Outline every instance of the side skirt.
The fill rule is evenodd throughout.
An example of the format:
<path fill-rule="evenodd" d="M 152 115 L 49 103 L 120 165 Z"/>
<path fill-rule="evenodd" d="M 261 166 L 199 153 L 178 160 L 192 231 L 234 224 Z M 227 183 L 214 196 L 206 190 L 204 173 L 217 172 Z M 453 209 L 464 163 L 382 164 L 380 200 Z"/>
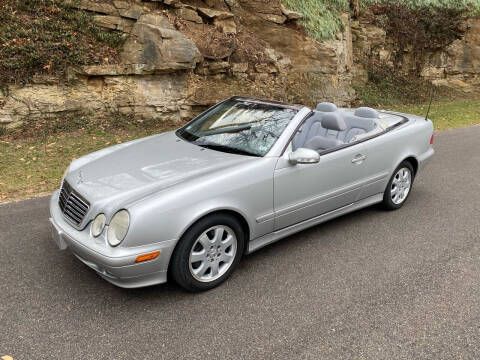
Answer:
<path fill-rule="evenodd" d="M 380 193 L 345 206 L 310 219 L 304 221 L 265 235 L 249 242 L 247 254 L 252 253 L 270 244 L 290 235 L 340 216 L 372 205 L 383 201 L 383 193 Z"/>

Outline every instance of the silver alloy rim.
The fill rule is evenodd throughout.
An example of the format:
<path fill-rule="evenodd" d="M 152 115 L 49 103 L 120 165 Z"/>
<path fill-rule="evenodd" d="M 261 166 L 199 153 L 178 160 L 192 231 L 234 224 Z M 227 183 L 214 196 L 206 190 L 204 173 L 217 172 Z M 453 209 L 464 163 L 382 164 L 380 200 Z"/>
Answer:
<path fill-rule="evenodd" d="M 398 205 L 404 202 L 407 197 L 411 187 L 411 173 L 410 169 L 406 168 L 401 168 L 395 175 L 392 182 L 391 187 L 390 193 L 392 201 L 394 204 Z"/>
<path fill-rule="evenodd" d="M 203 282 L 210 282 L 216 280 L 226 273 L 233 263 L 237 249 L 237 239 L 233 230 L 226 226 L 222 225 L 218 225 L 210 228 L 203 232 L 197 239 L 191 249 L 189 259 L 189 266 L 192 276 L 197 280 Z"/>

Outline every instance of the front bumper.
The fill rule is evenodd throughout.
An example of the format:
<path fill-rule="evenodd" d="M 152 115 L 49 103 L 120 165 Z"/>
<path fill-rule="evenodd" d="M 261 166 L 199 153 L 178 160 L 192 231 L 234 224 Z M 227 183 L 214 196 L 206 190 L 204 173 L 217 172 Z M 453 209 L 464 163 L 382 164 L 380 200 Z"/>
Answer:
<path fill-rule="evenodd" d="M 108 245 L 104 236 L 107 230 L 96 239 L 90 236 L 89 226 L 80 231 L 73 228 L 64 218 L 58 205 L 59 190 L 53 193 L 50 202 L 50 220 L 53 239 L 61 250 L 68 249 L 80 260 L 95 271 L 106 280 L 117 286 L 125 288 L 132 288 L 143 287 L 167 282 L 167 271 L 170 258 L 177 240 L 169 240 L 143 246 L 129 248 L 120 246 L 113 248 Z M 140 263 L 135 263 L 136 256 L 160 250 L 160 254 L 156 259 Z"/>

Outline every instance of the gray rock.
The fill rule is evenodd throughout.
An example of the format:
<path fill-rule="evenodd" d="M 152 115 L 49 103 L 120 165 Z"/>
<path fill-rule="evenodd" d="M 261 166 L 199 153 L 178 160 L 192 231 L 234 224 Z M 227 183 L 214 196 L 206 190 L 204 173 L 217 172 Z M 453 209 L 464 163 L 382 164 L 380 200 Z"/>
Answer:
<path fill-rule="evenodd" d="M 272 22 L 279 24 L 283 24 L 286 22 L 287 18 L 286 16 L 282 15 L 270 14 L 258 13 L 257 15 L 266 20 Z"/>
<path fill-rule="evenodd" d="M 248 70 L 248 63 L 234 63 L 232 66 L 232 70 L 233 72 L 244 73 Z"/>
<path fill-rule="evenodd" d="M 135 22 L 134 20 L 118 17 L 120 16 L 106 15 L 94 15 L 94 22 L 99 26 L 110 29 L 117 30 L 128 33 L 130 32 Z"/>
<path fill-rule="evenodd" d="M 130 7 L 125 9 L 118 9 L 120 16 L 133 19 L 139 19 L 139 18 L 143 13 L 143 8 L 140 6 L 136 4 L 135 4 Z"/>
<path fill-rule="evenodd" d="M 203 23 L 202 18 L 198 15 L 197 11 L 188 7 L 182 7 L 184 8 L 179 8 L 175 10 L 175 14 L 180 18 L 185 20 L 194 22 L 199 24 Z"/>
<path fill-rule="evenodd" d="M 197 9 L 199 13 L 209 18 L 221 20 L 222 19 L 226 19 L 234 17 L 234 14 L 230 12 L 225 11 L 221 11 L 208 8 L 202 8 L 200 7 Z"/>
<path fill-rule="evenodd" d="M 222 31 L 223 33 L 228 34 L 236 34 L 237 32 L 237 27 L 234 18 L 229 18 L 227 19 L 215 19 L 214 21 L 214 25 Z"/>
<path fill-rule="evenodd" d="M 201 59 L 200 53 L 194 43 L 173 27 L 164 16 L 153 14 L 148 14 L 140 17 L 132 29 L 131 35 L 124 45 L 123 51 L 121 55 L 124 64 L 131 64 L 144 65 L 144 69 L 147 73 L 173 71 L 184 69 L 193 69 Z"/>
<path fill-rule="evenodd" d="M 280 5 L 282 13 L 286 16 L 288 20 L 297 20 L 303 18 L 303 16 L 301 13 L 297 12 L 294 11 L 287 8 L 282 4 Z"/>
<path fill-rule="evenodd" d="M 79 8 L 95 12 L 107 14 L 112 15 L 118 15 L 118 10 L 112 5 L 108 3 L 102 2 L 95 2 L 88 0 L 81 0 L 78 5 Z"/>

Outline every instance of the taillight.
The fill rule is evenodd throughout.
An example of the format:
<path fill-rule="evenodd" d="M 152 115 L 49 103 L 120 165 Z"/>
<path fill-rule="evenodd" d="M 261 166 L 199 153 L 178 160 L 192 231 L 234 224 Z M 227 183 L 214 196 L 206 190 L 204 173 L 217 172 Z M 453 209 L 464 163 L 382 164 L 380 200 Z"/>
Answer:
<path fill-rule="evenodd" d="M 433 145 L 434 141 L 434 134 L 432 134 L 430 140 L 430 144 Z"/>

